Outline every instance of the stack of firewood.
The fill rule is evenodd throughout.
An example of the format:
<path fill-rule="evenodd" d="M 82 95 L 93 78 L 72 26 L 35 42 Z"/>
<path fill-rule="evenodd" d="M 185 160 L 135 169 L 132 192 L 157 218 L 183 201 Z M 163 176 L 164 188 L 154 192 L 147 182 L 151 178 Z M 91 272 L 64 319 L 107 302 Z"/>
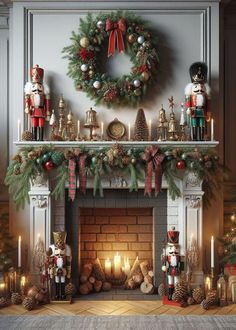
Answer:
<path fill-rule="evenodd" d="M 144 261 L 140 263 L 139 259 L 137 257 L 133 265 L 129 274 L 128 274 L 125 286 L 126 289 L 134 289 L 140 287 L 141 292 L 145 294 L 151 294 L 154 292 L 154 288 L 153 281 L 154 275 L 153 271 L 150 266 L 148 261 Z"/>
<path fill-rule="evenodd" d="M 106 277 L 103 269 L 99 259 L 98 258 L 92 263 L 87 263 L 83 265 L 82 270 L 80 276 L 80 281 L 79 292 L 84 295 L 86 295 L 93 291 L 97 292 L 104 291 L 110 291 L 112 287 L 111 283 L 106 280 Z"/>

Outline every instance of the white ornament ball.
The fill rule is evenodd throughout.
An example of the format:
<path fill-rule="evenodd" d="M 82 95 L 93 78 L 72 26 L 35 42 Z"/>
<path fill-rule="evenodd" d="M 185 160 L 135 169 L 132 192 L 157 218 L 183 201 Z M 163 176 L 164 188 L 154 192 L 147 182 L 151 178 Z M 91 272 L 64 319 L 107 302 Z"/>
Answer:
<path fill-rule="evenodd" d="M 161 269 L 162 269 L 163 272 L 166 272 L 167 270 L 167 268 L 164 264 Z"/>
<path fill-rule="evenodd" d="M 104 26 L 104 22 L 102 21 L 98 21 L 97 24 L 97 28 L 102 29 Z"/>
<path fill-rule="evenodd" d="M 100 89 L 101 85 L 101 82 L 99 81 L 94 81 L 93 86 L 94 88 L 99 89 Z"/>
<path fill-rule="evenodd" d="M 186 112 L 188 116 L 189 115 L 191 114 L 191 109 L 189 107 Z"/>
<path fill-rule="evenodd" d="M 83 37 L 80 39 L 80 43 L 81 47 L 86 48 L 88 47 L 90 43 L 88 38 L 87 37 Z"/>
<path fill-rule="evenodd" d="M 139 36 L 137 40 L 137 41 L 139 44 L 143 44 L 145 40 L 144 36 Z"/>
<path fill-rule="evenodd" d="M 140 80 L 136 79 L 138 80 L 134 80 L 133 85 L 138 88 L 138 86 L 139 88 L 141 84 Z"/>
<path fill-rule="evenodd" d="M 86 72 L 88 69 L 88 65 L 86 64 L 82 64 L 81 67 L 81 71 Z"/>

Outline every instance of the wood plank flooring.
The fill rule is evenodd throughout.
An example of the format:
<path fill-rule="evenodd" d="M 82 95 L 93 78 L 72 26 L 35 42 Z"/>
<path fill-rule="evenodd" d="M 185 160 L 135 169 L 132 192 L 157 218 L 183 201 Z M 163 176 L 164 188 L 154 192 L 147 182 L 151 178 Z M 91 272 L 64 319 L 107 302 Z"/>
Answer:
<path fill-rule="evenodd" d="M 199 305 L 194 305 L 183 308 L 163 305 L 161 301 L 110 301 L 83 301 L 76 298 L 72 304 L 61 303 L 59 304 L 54 303 L 41 306 L 38 307 L 32 311 L 27 311 L 20 305 L 12 305 L 8 307 L 0 309 L 0 315 L 53 315 L 51 316 L 60 315 L 65 315 L 69 316 L 78 315 L 150 315 L 159 315 L 163 314 L 176 315 L 236 315 L 236 304 L 232 304 L 224 307 L 211 307 L 208 311 L 204 311 Z"/>

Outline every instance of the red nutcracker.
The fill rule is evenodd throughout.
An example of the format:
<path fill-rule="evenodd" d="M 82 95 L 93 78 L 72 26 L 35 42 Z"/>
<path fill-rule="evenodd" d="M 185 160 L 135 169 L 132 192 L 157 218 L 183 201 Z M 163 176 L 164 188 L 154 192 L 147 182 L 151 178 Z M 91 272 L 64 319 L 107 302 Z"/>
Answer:
<path fill-rule="evenodd" d="M 167 232 L 167 237 L 168 241 L 162 258 L 163 262 L 162 271 L 167 272 L 168 278 L 168 300 L 172 300 L 172 297 L 174 290 L 175 285 L 179 282 L 179 277 L 181 269 L 181 261 L 179 243 L 178 245 L 179 237 L 179 231 L 176 231 L 174 226 L 171 230 Z"/>
<path fill-rule="evenodd" d="M 50 102 L 49 87 L 43 82 L 44 70 L 37 65 L 30 70 L 31 82 L 27 82 L 24 89 L 25 93 L 25 113 L 30 115 L 31 119 L 32 129 L 32 137 L 34 141 L 43 141 L 44 130 L 44 126 L 45 120 L 48 121 L 50 120 Z"/>
<path fill-rule="evenodd" d="M 71 252 L 71 248 L 66 243 L 66 232 L 53 232 L 54 244 L 50 245 L 47 255 L 49 256 L 49 274 L 50 278 L 54 280 L 56 289 L 56 293 L 55 298 L 57 300 L 62 300 L 66 298 L 65 294 L 65 290 L 66 280 L 71 278 L 71 258 L 72 260 Z"/>
<path fill-rule="evenodd" d="M 187 113 L 188 117 L 190 117 L 190 123 L 192 140 L 199 141 L 203 141 L 206 133 L 206 122 L 209 122 L 211 117 L 210 108 L 210 89 L 207 83 L 207 67 L 205 63 L 200 62 L 196 62 L 191 65 L 189 70 L 192 83 L 188 84 L 185 89 L 185 106 Z"/>

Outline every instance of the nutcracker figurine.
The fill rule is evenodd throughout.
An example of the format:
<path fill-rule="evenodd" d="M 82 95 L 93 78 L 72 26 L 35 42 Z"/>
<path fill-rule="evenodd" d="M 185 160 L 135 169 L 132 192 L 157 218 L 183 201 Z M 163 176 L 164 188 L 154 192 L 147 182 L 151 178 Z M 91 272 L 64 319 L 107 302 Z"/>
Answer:
<path fill-rule="evenodd" d="M 190 118 L 191 136 L 193 141 L 203 141 L 206 133 L 206 122 L 209 122 L 211 117 L 210 108 L 210 89 L 207 83 L 207 67 L 205 63 L 200 62 L 196 62 L 191 65 L 189 71 L 192 83 L 188 84 L 185 89 L 185 106 L 187 114 Z"/>
<path fill-rule="evenodd" d="M 25 113 L 31 117 L 32 133 L 32 139 L 35 141 L 43 141 L 44 122 L 50 120 L 50 102 L 49 87 L 43 82 L 44 70 L 37 65 L 30 70 L 31 81 L 26 83 L 24 90 L 25 94 Z"/>
<path fill-rule="evenodd" d="M 162 271 L 167 272 L 168 278 L 168 300 L 172 300 L 172 297 L 174 290 L 175 285 L 179 282 L 179 278 L 181 267 L 181 263 L 179 246 L 178 242 L 179 238 L 179 231 L 176 231 L 174 226 L 171 230 L 167 232 L 167 237 L 168 241 L 164 252 L 162 258 L 163 262 Z"/>
<path fill-rule="evenodd" d="M 55 299 L 58 300 L 62 300 L 66 298 L 65 291 L 66 279 L 70 279 L 71 275 L 71 260 L 72 258 L 71 253 L 71 249 L 66 243 L 66 232 L 53 232 L 54 244 L 49 247 L 47 254 L 49 258 L 49 274 L 50 278 L 54 280 L 56 288 L 56 292 Z"/>

